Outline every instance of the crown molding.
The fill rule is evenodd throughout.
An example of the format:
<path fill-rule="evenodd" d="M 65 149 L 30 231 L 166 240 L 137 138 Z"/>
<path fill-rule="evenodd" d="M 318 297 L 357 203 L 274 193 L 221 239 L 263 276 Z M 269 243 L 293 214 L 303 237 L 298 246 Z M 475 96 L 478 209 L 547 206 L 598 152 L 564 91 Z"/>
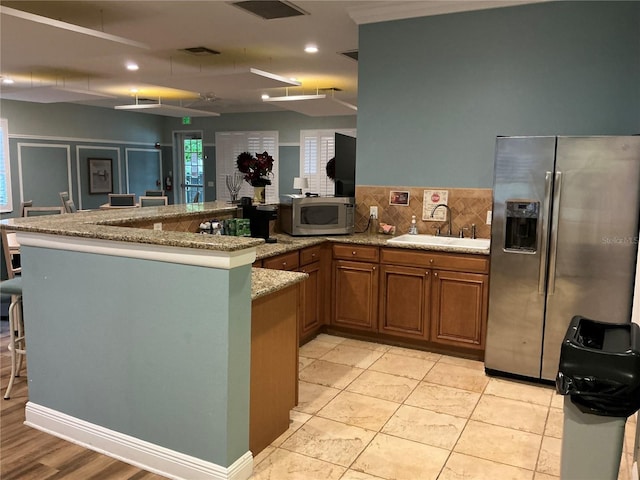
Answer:
<path fill-rule="evenodd" d="M 471 11 L 545 2 L 554 0 L 427 0 L 423 1 L 382 2 L 378 5 L 369 4 L 348 9 L 349 15 L 358 25 L 411 18 L 437 15 L 467 11 Z"/>

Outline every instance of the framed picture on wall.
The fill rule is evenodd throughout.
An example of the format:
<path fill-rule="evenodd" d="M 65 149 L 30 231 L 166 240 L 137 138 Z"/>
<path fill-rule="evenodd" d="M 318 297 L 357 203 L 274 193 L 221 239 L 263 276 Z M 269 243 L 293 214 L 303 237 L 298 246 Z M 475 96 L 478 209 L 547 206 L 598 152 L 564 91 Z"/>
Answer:
<path fill-rule="evenodd" d="M 112 166 L 112 159 L 98 158 L 89 158 L 88 161 L 89 185 L 89 194 L 99 194 L 112 193 L 113 191 Z"/>
<path fill-rule="evenodd" d="M 389 202 L 390 205 L 405 206 L 409 206 L 409 201 L 410 191 L 390 191 Z"/>

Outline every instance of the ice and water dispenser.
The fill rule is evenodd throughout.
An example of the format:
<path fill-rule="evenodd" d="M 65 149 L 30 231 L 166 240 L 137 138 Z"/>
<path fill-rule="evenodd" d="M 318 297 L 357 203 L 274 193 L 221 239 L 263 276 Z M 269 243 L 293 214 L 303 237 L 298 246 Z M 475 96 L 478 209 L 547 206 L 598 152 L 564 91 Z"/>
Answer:
<path fill-rule="evenodd" d="M 505 250 L 526 253 L 536 253 L 537 229 L 540 203 L 538 202 L 526 200 L 511 200 L 506 202 L 505 224 Z"/>

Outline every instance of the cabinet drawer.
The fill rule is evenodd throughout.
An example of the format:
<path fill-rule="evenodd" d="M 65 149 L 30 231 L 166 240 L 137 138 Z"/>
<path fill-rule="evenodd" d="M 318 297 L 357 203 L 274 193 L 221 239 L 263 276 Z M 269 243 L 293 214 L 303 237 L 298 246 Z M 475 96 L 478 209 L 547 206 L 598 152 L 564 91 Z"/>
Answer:
<path fill-rule="evenodd" d="M 300 251 L 300 265 L 306 265 L 319 260 L 320 256 L 321 249 L 319 245 L 317 246 L 309 247 L 305 248 Z"/>
<path fill-rule="evenodd" d="M 489 267 L 489 256 L 456 254 L 449 253 L 417 251 L 405 249 L 387 248 L 381 248 L 381 263 L 385 263 L 397 265 L 401 265 L 438 268 L 458 271 L 484 273 L 488 273 Z"/>
<path fill-rule="evenodd" d="M 378 262 L 379 258 L 379 248 L 372 246 L 355 245 L 347 244 L 338 244 L 333 246 L 333 257 L 337 259 L 342 259 Z"/>
<path fill-rule="evenodd" d="M 263 260 L 263 268 L 273 269 L 280 270 L 296 270 L 299 266 L 299 258 L 298 251 L 288 253 L 269 258 Z"/>

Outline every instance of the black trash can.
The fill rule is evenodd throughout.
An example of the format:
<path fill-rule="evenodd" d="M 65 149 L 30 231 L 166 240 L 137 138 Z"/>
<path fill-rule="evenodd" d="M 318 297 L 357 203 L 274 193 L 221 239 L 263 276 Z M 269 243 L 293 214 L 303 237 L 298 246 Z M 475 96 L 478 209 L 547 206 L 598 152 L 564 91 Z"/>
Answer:
<path fill-rule="evenodd" d="M 561 467 L 561 479 L 566 480 L 617 480 L 622 451 L 626 418 L 640 409 L 640 327 L 635 323 L 615 324 L 593 320 L 576 315 L 571 321 L 562 344 L 556 386 L 557 392 L 565 396 Z"/>

